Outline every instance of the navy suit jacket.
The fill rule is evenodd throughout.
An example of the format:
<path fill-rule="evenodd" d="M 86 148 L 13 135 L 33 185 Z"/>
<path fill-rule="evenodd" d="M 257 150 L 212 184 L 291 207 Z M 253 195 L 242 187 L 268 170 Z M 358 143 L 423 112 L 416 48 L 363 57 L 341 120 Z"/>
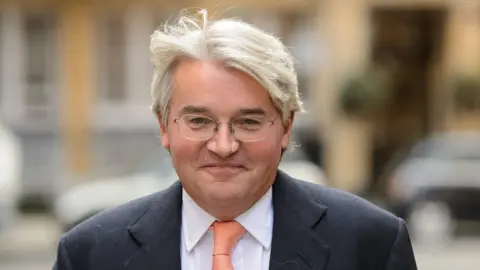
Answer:
<path fill-rule="evenodd" d="M 279 170 L 273 188 L 273 198 L 274 216 L 270 270 L 413 270 L 417 269 L 408 231 L 404 221 L 364 200 L 351 194 L 330 188 L 296 180 Z M 102 212 L 84 222 L 62 236 L 59 242 L 57 258 L 53 270 L 181 270 L 180 246 L 182 194 L 182 185 L 178 182 L 167 189 Z"/>

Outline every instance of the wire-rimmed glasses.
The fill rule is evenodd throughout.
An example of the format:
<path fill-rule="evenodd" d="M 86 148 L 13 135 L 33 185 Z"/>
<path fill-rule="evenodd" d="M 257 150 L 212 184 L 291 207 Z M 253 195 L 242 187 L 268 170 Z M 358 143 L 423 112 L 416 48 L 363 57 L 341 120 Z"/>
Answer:
<path fill-rule="evenodd" d="M 267 136 L 269 127 L 273 125 L 277 118 L 270 120 L 266 117 L 262 115 L 251 115 L 238 117 L 228 122 L 218 122 L 206 116 L 197 114 L 185 114 L 178 118 L 174 119 L 174 123 L 177 124 L 179 134 L 180 134 L 187 139 L 198 141 L 204 141 L 209 140 L 214 137 L 219 128 L 222 123 L 228 124 L 230 133 L 237 140 L 244 142 L 252 142 L 264 140 Z"/>

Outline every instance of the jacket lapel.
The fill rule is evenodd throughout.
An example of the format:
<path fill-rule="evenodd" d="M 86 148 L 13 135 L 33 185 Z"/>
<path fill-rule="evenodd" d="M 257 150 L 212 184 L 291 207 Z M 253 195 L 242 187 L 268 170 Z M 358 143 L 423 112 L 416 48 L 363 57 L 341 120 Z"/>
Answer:
<path fill-rule="evenodd" d="M 128 263 L 126 269 L 137 270 L 156 270 L 160 269 L 165 270 L 181 270 L 180 244 L 181 240 L 181 207 L 182 203 L 181 192 L 182 188 L 180 183 L 177 182 L 169 188 L 159 193 L 158 199 L 151 204 L 138 219 L 129 226 L 128 231 L 132 238 L 139 246 L 137 252 L 133 254 Z"/>
<path fill-rule="evenodd" d="M 315 227 L 320 221 L 326 210 L 326 206 L 314 199 L 307 190 L 294 180 L 280 170 L 273 186 L 273 196 L 274 218 L 272 241 L 272 248 L 270 262 L 270 270 L 281 270 L 312 269 L 321 270 L 325 268 L 327 264 L 329 253 L 329 247 L 319 236 L 315 231 Z"/>

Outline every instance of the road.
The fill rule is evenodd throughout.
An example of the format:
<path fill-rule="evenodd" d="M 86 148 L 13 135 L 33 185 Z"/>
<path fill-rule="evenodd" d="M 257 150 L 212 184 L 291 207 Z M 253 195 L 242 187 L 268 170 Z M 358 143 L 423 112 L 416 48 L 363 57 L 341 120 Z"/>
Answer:
<path fill-rule="evenodd" d="M 42 216 L 33 216 L 23 218 L 15 228 L 6 234 L 0 236 L 0 270 L 50 270 L 54 260 L 57 241 L 61 232 L 52 220 Z M 473 239 L 467 237 L 463 237 L 450 244 L 439 247 L 431 247 L 415 245 L 415 253 L 419 270 L 452 270 L 456 269 L 469 270 L 480 270 L 480 238 Z"/>
<path fill-rule="evenodd" d="M 59 238 L 61 231 L 51 219 L 46 216 L 34 216 L 22 217 L 13 229 L 6 233 L 0 234 L 0 270 L 46 270 L 51 269 L 55 257 L 57 240 Z"/>
<path fill-rule="evenodd" d="M 468 270 L 476 270 L 480 269 L 480 239 L 461 238 L 456 240 L 447 246 L 437 247 L 436 248 L 430 247 L 427 248 L 415 247 L 415 254 L 419 270 L 453 270 L 457 269 Z"/>

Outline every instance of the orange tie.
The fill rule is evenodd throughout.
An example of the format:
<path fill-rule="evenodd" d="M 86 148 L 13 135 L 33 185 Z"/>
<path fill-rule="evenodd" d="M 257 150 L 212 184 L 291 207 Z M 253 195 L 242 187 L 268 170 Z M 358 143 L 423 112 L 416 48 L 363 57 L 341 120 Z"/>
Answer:
<path fill-rule="evenodd" d="M 236 221 L 232 221 L 224 222 L 217 221 L 212 224 L 214 235 L 214 244 L 213 255 L 212 270 L 234 270 L 231 259 L 231 252 L 234 246 L 241 237 L 245 232 L 244 227 Z"/>

